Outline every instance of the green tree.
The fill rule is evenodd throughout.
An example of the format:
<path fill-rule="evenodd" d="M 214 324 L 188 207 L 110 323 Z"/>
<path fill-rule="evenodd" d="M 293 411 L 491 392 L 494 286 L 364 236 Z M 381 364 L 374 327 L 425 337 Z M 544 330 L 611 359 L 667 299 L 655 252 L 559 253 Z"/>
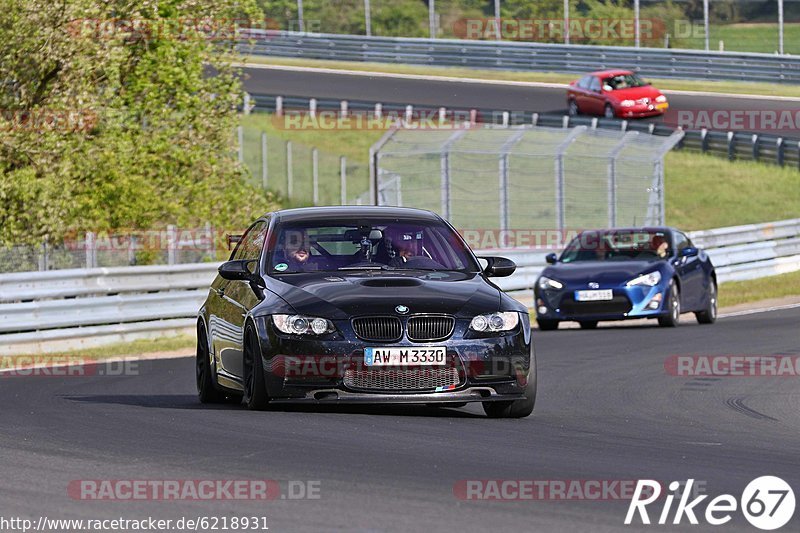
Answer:
<path fill-rule="evenodd" d="M 114 0 L 100 3 L 93 0 L 0 0 L 0 47 L 5 53 L 0 65 L 0 109 L 3 115 L 0 125 L 0 244 L 37 243 L 46 237 L 55 242 L 68 231 L 131 229 L 155 227 L 171 223 L 188 226 L 211 222 L 219 227 L 240 227 L 275 205 L 272 197 L 247 184 L 247 169 L 236 162 L 233 140 L 242 91 L 239 73 L 231 66 L 235 57 L 230 37 L 245 18 L 262 17 L 253 3 L 235 0 L 194 1 L 190 0 Z"/>

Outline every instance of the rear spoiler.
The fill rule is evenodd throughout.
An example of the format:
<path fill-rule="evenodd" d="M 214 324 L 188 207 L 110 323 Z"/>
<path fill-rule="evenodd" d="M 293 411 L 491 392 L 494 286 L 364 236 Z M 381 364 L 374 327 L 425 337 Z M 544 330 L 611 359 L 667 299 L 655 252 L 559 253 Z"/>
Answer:
<path fill-rule="evenodd" d="M 226 237 L 227 245 L 229 250 L 231 250 L 235 244 L 239 243 L 241 240 L 243 235 L 239 234 L 227 234 Z"/>

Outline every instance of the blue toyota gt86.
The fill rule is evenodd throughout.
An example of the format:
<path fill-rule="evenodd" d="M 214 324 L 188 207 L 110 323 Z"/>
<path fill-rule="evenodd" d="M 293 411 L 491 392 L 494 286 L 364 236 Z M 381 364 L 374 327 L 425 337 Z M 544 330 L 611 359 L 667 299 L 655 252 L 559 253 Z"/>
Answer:
<path fill-rule="evenodd" d="M 685 233 L 669 227 L 596 230 L 581 232 L 568 244 L 561 255 L 549 254 L 547 258 L 548 265 L 537 280 L 534 291 L 538 326 L 544 330 L 556 329 L 561 321 L 578 321 L 582 328 L 596 328 L 598 321 L 643 318 L 657 319 L 661 326 L 672 327 L 678 325 L 682 313 L 693 312 L 700 324 L 714 323 L 717 315 L 717 282 L 714 267 L 706 252 L 696 247 Z"/>

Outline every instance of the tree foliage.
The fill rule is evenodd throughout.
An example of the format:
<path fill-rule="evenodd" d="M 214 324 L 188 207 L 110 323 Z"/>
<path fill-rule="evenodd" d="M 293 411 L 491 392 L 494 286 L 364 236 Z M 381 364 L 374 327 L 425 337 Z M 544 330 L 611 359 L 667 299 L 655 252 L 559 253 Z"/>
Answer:
<path fill-rule="evenodd" d="M 247 17 L 262 17 L 254 3 L 234 0 L 25 0 L 0 0 L 0 109 L 0 244 L 41 242 L 44 237 L 56 242 L 67 231 L 142 229 L 173 223 L 188 227 L 209 221 L 218 227 L 241 227 L 274 205 L 273 198 L 247 184 L 247 170 L 235 160 L 234 133 L 242 91 L 239 75 L 231 65 L 234 54 L 228 38 Z"/>

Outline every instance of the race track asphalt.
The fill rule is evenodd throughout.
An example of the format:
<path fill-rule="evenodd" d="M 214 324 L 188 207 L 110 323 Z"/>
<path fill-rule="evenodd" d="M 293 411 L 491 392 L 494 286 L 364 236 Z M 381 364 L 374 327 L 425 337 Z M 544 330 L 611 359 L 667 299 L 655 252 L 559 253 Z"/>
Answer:
<path fill-rule="evenodd" d="M 239 406 L 201 406 L 195 396 L 194 363 L 191 358 L 141 362 L 125 376 L 0 377 L 0 516 L 67 518 L 170 518 L 206 516 L 266 516 L 271 531 L 618 531 L 659 527 L 623 527 L 627 501 L 475 501 L 456 498 L 453 487 L 461 480 L 632 480 L 647 478 L 664 481 L 695 479 L 709 496 L 731 492 L 737 499 L 750 479 L 776 474 L 800 490 L 800 385 L 797 377 L 675 377 L 665 371 L 665 361 L 672 355 L 800 355 L 800 308 L 719 319 L 714 326 L 699 326 L 689 314 L 677 330 L 651 326 L 605 327 L 592 331 L 574 329 L 535 333 L 539 373 L 539 397 L 534 415 L 522 420 L 488 420 L 476 404 L 460 410 L 422 407 L 276 407 L 264 412 L 250 412 Z M 67 494 L 70 480 L 262 479 L 319 482 L 320 499 L 257 501 L 83 501 Z M 756 531 L 736 512 L 732 522 L 723 527 L 685 526 L 681 530 Z M 783 530 L 797 531 L 800 518 L 799 512 Z"/>
<path fill-rule="evenodd" d="M 286 70 L 278 68 L 247 68 L 246 73 L 245 88 L 252 93 L 314 98 L 371 101 L 396 104 L 406 104 L 467 109 L 476 108 L 547 113 L 566 114 L 566 90 L 561 87 L 536 87 L 506 84 L 403 78 L 308 71 Z M 796 112 L 800 103 L 800 99 L 768 99 L 743 96 L 726 96 L 671 93 L 665 90 L 670 102 L 669 123 L 677 124 L 679 111 L 691 112 L 689 121 L 709 121 L 710 114 L 700 115 L 699 112 L 723 111 L 722 120 L 735 120 L 732 111 L 760 111 L 764 110 Z M 753 128 L 738 128 L 773 133 L 767 125 L 757 122 Z M 781 134 L 791 137 L 800 137 L 800 132 L 793 128 Z"/>

